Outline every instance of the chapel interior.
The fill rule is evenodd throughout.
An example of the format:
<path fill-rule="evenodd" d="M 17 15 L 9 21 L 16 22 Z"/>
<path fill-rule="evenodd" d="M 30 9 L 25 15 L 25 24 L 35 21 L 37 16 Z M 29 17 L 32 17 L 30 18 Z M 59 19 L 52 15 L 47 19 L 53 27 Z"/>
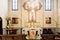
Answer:
<path fill-rule="evenodd" d="M 60 0 L 0 0 L 0 40 L 60 40 Z"/>

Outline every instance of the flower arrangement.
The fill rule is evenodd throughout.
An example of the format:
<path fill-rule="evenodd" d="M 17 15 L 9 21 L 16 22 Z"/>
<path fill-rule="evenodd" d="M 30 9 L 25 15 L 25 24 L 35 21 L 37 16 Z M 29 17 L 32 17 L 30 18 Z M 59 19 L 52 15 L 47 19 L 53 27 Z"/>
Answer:
<path fill-rule="evenodd" d="M 7 23 L 7 27 L 10 28 L 11 28 L 12 24 L 11 18 L 9 17 L 6 18 Z"/>
<path fill-rule="evenodd" d="M 11 20 L 9 16 L 7 19 L 6 17 L 7 25 L 8 26 L 11 22 Z"/>

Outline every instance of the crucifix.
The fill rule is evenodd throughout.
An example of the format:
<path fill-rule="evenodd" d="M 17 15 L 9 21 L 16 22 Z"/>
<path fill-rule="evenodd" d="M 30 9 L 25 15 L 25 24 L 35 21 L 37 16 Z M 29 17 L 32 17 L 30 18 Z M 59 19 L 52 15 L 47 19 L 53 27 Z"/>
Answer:
<path fill-rule="evenodd" d="M 29 14 L 29 19 L 28 17 L 29 22 L 36 22 L 36 11 L 40 10 L 42 6 L 39 1 L 40 0 L 28 0 L 23 4 L 25 5 L 23 5 L 25 10 L 27 10 Z"/>

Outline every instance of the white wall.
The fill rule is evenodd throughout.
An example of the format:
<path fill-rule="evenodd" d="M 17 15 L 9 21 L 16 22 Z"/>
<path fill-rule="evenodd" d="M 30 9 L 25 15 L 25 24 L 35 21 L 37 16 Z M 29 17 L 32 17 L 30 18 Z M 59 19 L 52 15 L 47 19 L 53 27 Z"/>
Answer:
<path fill-rule="evenodd" d="M 58 27 L 60 27 L 60 0 L 58 0 Z"/>
<path fill-rule="evenodd" d="M 8 11 L 8 0 L 0 0 L 0 17 L 2 17 L 3 21 L 3 29 L 6 25 L 6 20 L 5 19 L 7 15 Z"/>
<path fill-rule="evenodd" d="M 58 16 L 60 16 L 60 0 L 58 0 Z"/>

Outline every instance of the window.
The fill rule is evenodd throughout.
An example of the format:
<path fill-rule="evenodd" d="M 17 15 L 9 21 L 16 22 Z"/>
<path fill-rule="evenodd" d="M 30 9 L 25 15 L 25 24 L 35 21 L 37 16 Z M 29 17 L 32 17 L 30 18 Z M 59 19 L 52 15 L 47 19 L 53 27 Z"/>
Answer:
<path fill-rule="evenodd" d="M 51 11 L 52 9 L 52 0 L 45 0 L 44 3 L 45 1 L 45 5 L 44 8 L 45 6 L 45 11 Z"/>
<path fill-rule="evenodd" d="M 12 0 L 12 9 L 13 11 L 17 11 L 18 9 L 18 0 Z"/>

